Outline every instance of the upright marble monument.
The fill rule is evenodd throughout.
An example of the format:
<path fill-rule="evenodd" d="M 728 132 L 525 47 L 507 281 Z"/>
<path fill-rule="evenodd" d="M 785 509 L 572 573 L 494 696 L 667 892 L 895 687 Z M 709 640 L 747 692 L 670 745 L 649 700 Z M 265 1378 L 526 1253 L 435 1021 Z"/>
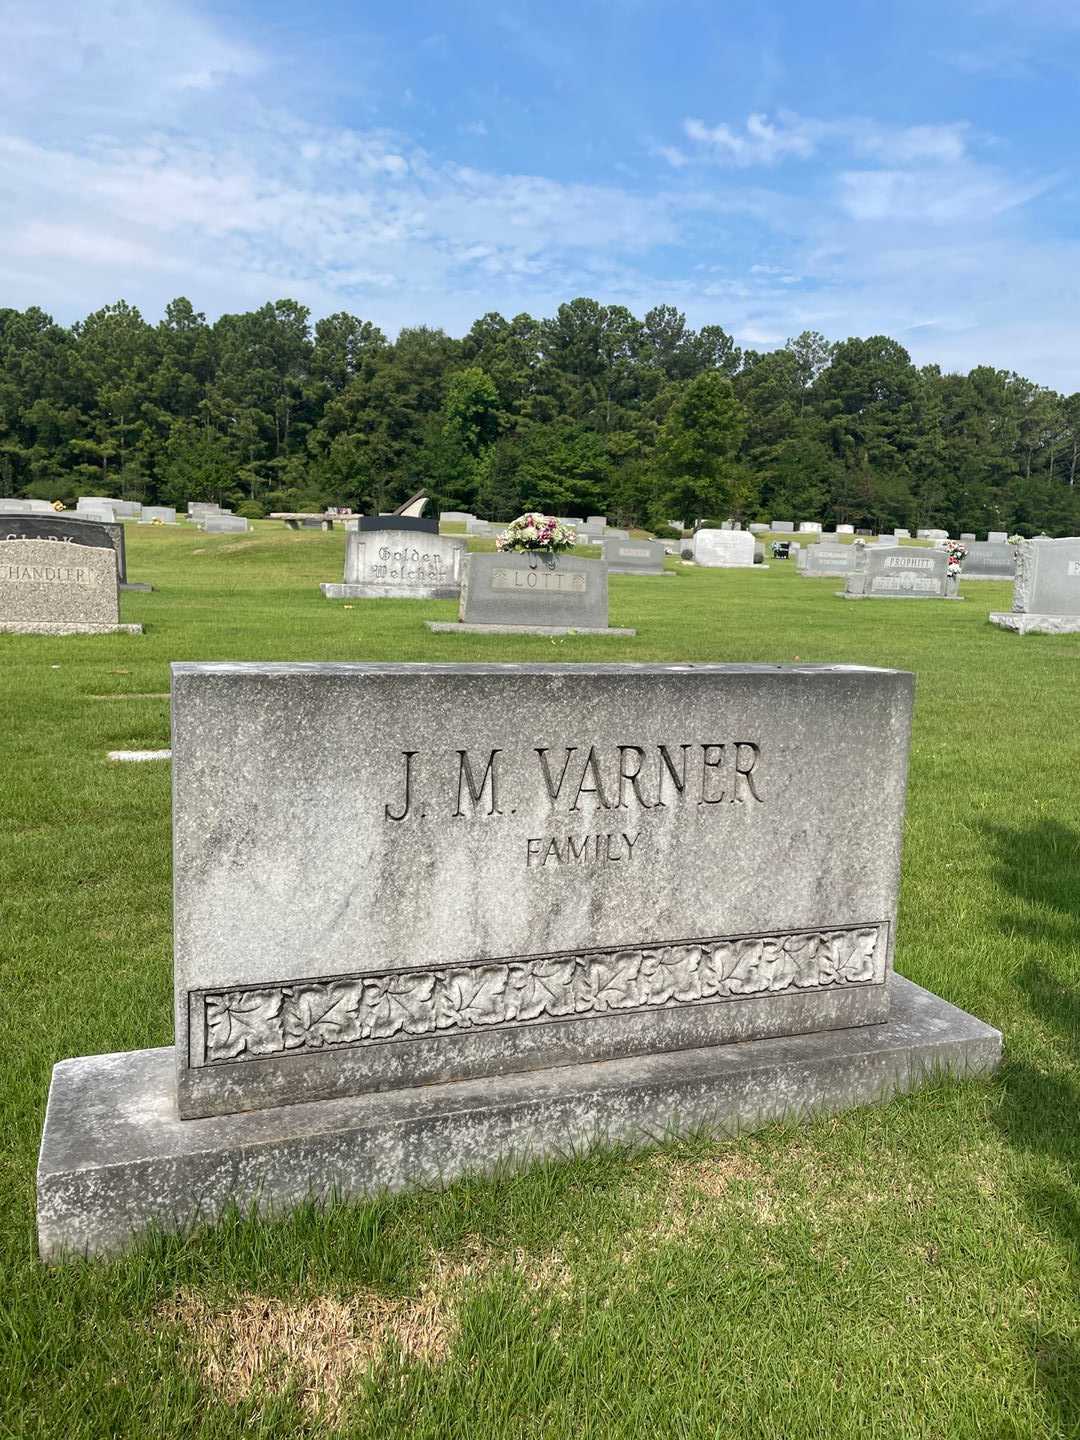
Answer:
<path fill-rule="evenodd" d="M 697 565 L 710 568 L 731 568 L 754 567 L 754 536 L 748 531 L 742 531 L 702 528 L 695 533 L 693 541 L 693 559 Z"/>
<path fill-rule="evenodd" d="M 1080 536 L 1054 540 L 1048 539 L 1021 541 L 1015 545 L 1016 567 L 1012 611 L 990 613 L 989 619 L 993 623 L 1021 634 L 1032 633 L 1054 634 L 1080 632 Z"/>
<path fill-rule="evenodd" d="M 41 1256 L 114 1251 L 152 1223 L 169 1228 L 211 1221 L 231 1202 L 277 1212 L 309 1199 L 431 1182 L 511 1160 L 558 1153 L 593 1140 L 634 1141 L 677 1130 L 744 1128 L 885 1098 L 940 1070 L 973 1073 L 994 1068 L 1000 1035 L 892 973 L 913 676 L 859 666 L 287 664 L 182 663 L 173 665 L 175 1047 L 60 1062 L 53 1074 L 38 1174 L 38 1233 Z"/>

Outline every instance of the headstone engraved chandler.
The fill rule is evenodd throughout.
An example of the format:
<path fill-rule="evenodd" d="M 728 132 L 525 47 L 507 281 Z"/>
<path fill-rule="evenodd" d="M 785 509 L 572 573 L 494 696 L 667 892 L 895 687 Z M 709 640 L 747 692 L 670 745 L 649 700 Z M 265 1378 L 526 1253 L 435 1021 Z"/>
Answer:
<path fill-rule="evenodd" d="M 95 548 L 80 544 L 65 545 L 50 539 L 0 539 L 0 632 L 20 634 L 79 635 L 118 633 L 142 634 L 142 625 L 119 624 L 118 589 L 116 557 L 112 548 Z"/>
<path fill-rule="evenodd" d="M 843 598 L 940 599 L 959 599 L 956 583 L 949 578 L 947 557 L 945 551 L 883 545 L 865 546 L 866 565 L 864 569 L 848 575 Z"/>
<path fill-rule="evenodd" d="M 534 633 L 555 635 L 576 632 L 607 636 L 632 637 L 636 630 L 608 626 L 607 563 L 566 553 L 553 556 L 540 552 L 505 552 L 492 554 L 473 553 L 466 558 L 463 568 L 458 623 L 426 621 L 427 628 L 439 633 Z"/>
<path fill-rule="evenodd" d="M 1015 547 L 1015 577 L 1012 611 L 989 614 L 991 623 L 1023 634 L 1034 633 L 1052 634 L 1080 632 L 1080 536 L 1054 540 L 1046 539 L 1020 541 Z"/>
<path fill-rule="evenodd" d="M 607 564 L 609 574 L 631 574 L 656 576 L 667 574 L 663 567 L 664 547 L 663 542 L 626 540 L 608 537 L 603 540 L 603 557 Z"/>
<path fill-rule="evenodd" d="M 460 596 L 462 566 L 465 555 L 465 542 L 459 539 L 409 530 L 347 531 L 344 584 L 322 584 L 323 595 L 331 599 L 356 598 L 456 599 Z"/>
<path fill-rule="evenodd" d="M 54 512 L 49 514 L 6 516 L 0 519 L 0 539 L 48 540 L 97 548 L 112 548 L 115 554 L 118 582 L 121 590 L 149 592 L 153 587 L 146 583 L 129 582 L 127 578 L 125 532 L 123 524 L 118 521 L 99 521 L 87 519 L 84 512 L 58 514 Z"/>
<path fill-rule="evenodd" d="M 230 1203 L 277 1212 L 308 1200 L 434 1181 L 513 1160 L 559 1153 L 599 1137 L 628 1143 L 668 1131 L 741 1129 L 885 1098 L 939 1069 L 978 1074 L 997 1064 L 1000 1035 L 891 973 L 913 677 L 854 665 L 173 665 L 175 1048 L 64 1061 L 54 1070 L 38 1172 L 38 1245 L 43 1258 L 116 1250 L 151 1223 L 169 1228 L 213 1220 Z M 298 733 L 316 764 L 295 766 Z"/>
<path fill-rule="evenodd" d="M 754 567 L 754 536 L 748 531 L 729 531 L 714 529 L 701 529 L 696 532 L 693 542 L 693 559 L 697 565 L 712 568 L 731 568 Z"/>

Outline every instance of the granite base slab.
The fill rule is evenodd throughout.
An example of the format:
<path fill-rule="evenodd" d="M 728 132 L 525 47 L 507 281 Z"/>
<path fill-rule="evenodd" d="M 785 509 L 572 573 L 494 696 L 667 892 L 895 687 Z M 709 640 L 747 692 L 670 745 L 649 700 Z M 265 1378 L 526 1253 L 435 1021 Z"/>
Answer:
<path fill-rule="evenodd" d="M 460 595 L 460 586 L 439 586 L 429 587 L 375 584 L 371 583 L 328 583 L 321 584 L 320 588 L 325 598 L 332 599 L 401 599 L 424 600 L 457 600 Z"/>
<path fill-rule="evenodd" d="M 1021 635 L 1029 633 L 1050 634 L 1080 633 L 1080 615 L 1045 614 L 1018 612 L 989 613 L 989 621 L 999 627 L 1011 630 Z"/>
<path fill-rule="evenodd" d="M 439 1183 L 504 1164 L 572 1154 L 592 1142 L 651 1143 L 661 1136 L 700 1131 L 728 1137 L 775 1122 L 837 1112 L 911 1091 L 935 1075 L 980 1076 L 992 1073 L 1000 1060 L 1002 1037 L 996 1030 L 894 973 L 890 978 L 891 1018 L 879 1025 L 584 1064 L 184 1121 L 176 1113 L 174 1051 L 170 1048 L 63 1060 L 53 1070 L 37 1175 L 38 1247 L 43 1261 L 119 1252 L 150 1227 L 179 1231 L 215 1221 L 230 1203 L 278 1215 L 310 1199 L 345 1198 Z"/>
<path fill-rule="evenodd" d="M 966 597 L 959 595 L 950 596 L 933 594 L 922 594 L 910 592 L 890 594 L 886 593 L 853 593 L 846 591 L 839 591 L 833 593 L 841 598 L 852 600 L 922 600 L 963 601 Z"/>
<path fill-rule="evenodd" d="M 425 621 L 428 629 L 437 633 L 500 634 L 522 635 L 561 636 L 583 635 L 588 636 L 635 637 L 637 632 L 632 628 L 600 627 L 573 627 L 496 624 L 475 624 L 459 622 L 445 622 Z"/>
<path fill-rule="evenodd" d="M 60 636 L 83 635 L 125 634 L 143 634 L 142 624 L 47 623 L 43 622 L 22 622 L 8 621 L 0 623 L 0 633 L 26 635 L 31 634 Z"/>

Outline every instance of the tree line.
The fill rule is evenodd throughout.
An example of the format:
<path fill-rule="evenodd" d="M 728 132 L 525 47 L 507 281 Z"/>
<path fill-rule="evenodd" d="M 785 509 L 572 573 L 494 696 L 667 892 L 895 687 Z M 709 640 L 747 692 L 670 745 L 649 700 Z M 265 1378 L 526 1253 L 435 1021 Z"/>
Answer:
<path fill-rule="evenodd" d="M 980 365 L 965 375 L 914 365 L 903 346 L 884 335 L 833 342 L 809 331 L 770 352 L 741 349 L 718 324 L 692 329 L 678 309 L 661 304 L 639 319 L 626 309 L 582 297 L 562 305 L 550 319 L 487 313 L 460 339 L 426 326 L 407 327 L 392 341 L 371 322 L 340 312 L 312 323 L 307 307 L 286 299 L 212 322 L 179 297 L 155 326 L 122 300 L 64 328 L 38 308 L 0 310 L 0 495 L 71 501 L 81 492 L 170 504 L 212 499 L 252 515 L 344 505 L 367 511 L 387 510 L 423 486 L 439 505 L 502 521 L 530 507 L 565 514 L 605 513 L 618 524 L 660 529 L 671 519 L 816 519 L 886 530 L 898 526 L 1061 534 L 1079 532 L 1080 393 L 1065 397 L 1009 371 Z"/>

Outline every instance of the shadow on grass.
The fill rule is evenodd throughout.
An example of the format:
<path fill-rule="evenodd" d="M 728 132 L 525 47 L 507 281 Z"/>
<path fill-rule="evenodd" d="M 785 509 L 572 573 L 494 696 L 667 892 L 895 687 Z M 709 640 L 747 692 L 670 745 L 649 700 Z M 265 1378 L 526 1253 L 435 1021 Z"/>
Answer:
<path fill-rule="evenodd" d="M 982 827 L 995 851 L 994 880 L 1000 894 L 1022 903 L 999 917 L 1000 928 L 1010 939 L 1053 947 L 1050 961 L 1028 961 L 1016 974 L 1014 984 L 1044 1038 L 1038 1058 L 1010 1057 L 1002 1073 L 1002 1101 L 997 1121 L 1011 1147 L 1051 1161 L 1064 1178 L 1031 1179 L 1023 1195 L 1038 1228 L 1056 1233 L 1080 1287 L 1080 964 L 1080 832 L 1050 820 L 1018 830 L 989 824 Z M 1080 1346 L 1074 1338 L 1033 1327 L 1028 1335 L 1034 1375 L 1048 1400 L 1056 1406 L 1064 1433 L 1073 1433 L 1080 1411 Z"/>

